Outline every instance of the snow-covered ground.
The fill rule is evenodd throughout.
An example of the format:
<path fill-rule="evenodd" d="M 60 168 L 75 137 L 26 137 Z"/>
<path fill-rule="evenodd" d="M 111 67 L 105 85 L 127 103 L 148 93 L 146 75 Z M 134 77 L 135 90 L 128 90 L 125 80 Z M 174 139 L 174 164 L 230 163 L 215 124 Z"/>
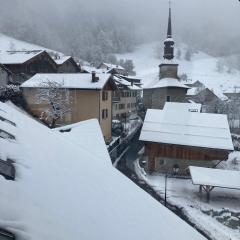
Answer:
<path fill-rule="evenodd" d="M 74 239 L 95 240 L 103 239 L 126 240 L 134 239 L 141 240 L 174 240 L 178 239 L 191 240 L 202 240 L 206 239 L 194 229 L 156 201 L 113 167 L 97 120 L 93 119 L 69 126 L 65 129 L 52 130 L 36 121 L 10 103 L 0 103 L 0 129 L 15 137 L 11 139 L 7 134 L 0 137 L 0 156 L 1 160 L 13 159 L 16 170 L 16 181 L 8 181 L 0 176 L 0 228 L 4 228 L 14 233 L 19 240 L 43 240 L 59 240 Z"/>
<path fill-rule="evenodd" d="M 234 190 L 219 188 L 215 188 L 211 193 L 211 198 L 210 202 L 207 202 L 205 193 L 200 194 L 198 186 L 193 185 L 191 179 L 182 179 L 169 177 L 167 180 L 167 201 L 173 205 L 177 206 L 182 209 L 185 215 L 189 218 L 191 222 L 195 224 L 206 233 L 214 240 L 240 240 L 240 190 Z M 136 162 L 135 164 L 135 168 L 139 176 L 144 179 L 147 183 L 155 189 L 158 194 L 164 198 L 165 190 L 165 175 L 150 175 L 145 173 Z M 231 169 L 235 169 L 236 163 L 234 159 L 237 155 L 237 162 L 240 158 L 240 152 L 236 152 L 231 155 L 229 161 L 220 167 Z M 239 166 L 240 168 L 240 162 L 238 162 Z"/>
<path fill-rule="evenodd" d="M 223 72 L 218 72 L 216 66 L 218 59 L 202 52 L 200 52 L 193 54 L 191 61 L 184 60 L 185 50 L 186 52 L 186 46 L 182 44 L 179 48 L 180 48 L 182 52 L 182 56 L 180 60 L 175 60 L 175 62 L 179 63 L 179 75 L 186 73 L 189 79 L 188 83 L 194 82 L 198 80 L 205 84 L 209 89 L 214 90 L 215 94 L 220 95 L 221 97 L 222 92 L 234 91 L 234 87 L 240 87 L 240 72 L 233 70 L 232 73 L 228 73 L 226 68 L 224 68 Z M 158 53 L 157 52 L 160 47 L 163 49 L 163 43 L 159 42 L 154 42 L 152 43 L 144 44 L 137 47 L 133 53 L 129 53 L 117 55 L 118 59 L 132 59 L 134 63 L 136 73 L 138 77 L 143 79 L 144 87 L 146 87 L 152 82 L 157 80 L 159 71 L 159 64 L 164 60 L 157 58 Z M 177 52 L 177 49 L 174 50 Z"/>

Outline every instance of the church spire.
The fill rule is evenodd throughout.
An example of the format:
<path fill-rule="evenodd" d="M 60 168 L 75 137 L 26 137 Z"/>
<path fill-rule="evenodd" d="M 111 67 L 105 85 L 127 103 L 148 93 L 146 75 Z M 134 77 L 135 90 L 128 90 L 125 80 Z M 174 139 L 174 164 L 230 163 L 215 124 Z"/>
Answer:
<path fill-rule="evenodd" d="M 166 59 L 170 60 L 174 58 L 174 40 L 172 38 L 172 27 L 171 14 L 171 10 L 170 1 L 169 3 L 169 10 L 168 25 L 167 34 L 167 38 L 164 42 L 164 59 Z"/>
<path fill-rule="evenodd" d="M 172 38 L 172 32 L 171 17 L 171 7 L 169 7 L 169 12 L 168 23 L 167 38 Z"/>

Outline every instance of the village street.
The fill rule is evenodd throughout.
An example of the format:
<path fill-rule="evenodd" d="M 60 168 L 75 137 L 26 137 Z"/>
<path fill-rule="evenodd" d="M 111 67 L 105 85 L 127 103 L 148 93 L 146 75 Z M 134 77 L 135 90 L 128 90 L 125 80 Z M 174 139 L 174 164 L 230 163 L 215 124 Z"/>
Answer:
<path fill-rule="evenodd" d="M 131 170 L 131 171 L 135 171 L 134 168 L 134 162 L 138 157 L 138 152 L 142 149 L 143 145 L 143 143 L 139 141 L 140 129 L 135 135 L 133 139 L 131 140 L 129 144 L 129 148 L 125 155 L 122 158 L 118 165 L 118 167 L 122 168 L 126 168 L 125 167 Z"/>

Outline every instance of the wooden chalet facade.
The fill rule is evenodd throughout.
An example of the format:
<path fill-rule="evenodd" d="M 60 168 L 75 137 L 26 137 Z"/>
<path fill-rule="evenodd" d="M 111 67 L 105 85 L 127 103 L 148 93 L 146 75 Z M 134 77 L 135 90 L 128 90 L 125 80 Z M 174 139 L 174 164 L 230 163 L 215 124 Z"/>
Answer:
<path fill-rule="evenodd" d="M 176 164 L 180 169 L 179 174 L 184 175 L 188 174 L 188 167 L 193 165 L 194 166 L 199 166 L 212 167 L 217 164 L 217 161 L 222 161 L 227 159 L 229 154 L 228 150 L 205 148 L 189 146 L 178 145 L 161 143 L 149 142 L 144 142 L 145 150 L 144 155 L 148 157 L 148 162 L 147 171 L 152 172 L 159 172 L 166 173 L 164 172 L 173 173 L 173 168 Z"/>
<path fill-rule="evenodd" d="M 122 66 L 118 65 L 116 65 L 108 63 L 101 63 L 98 68 L 99 69 L 106 71 L 106 73 L 109 73 L 113 75 L 119 75 L 117 74 L 124 75 L 126 76 L 128 74 L 126 70 Z"/>
<path fill-rule="evenodd" d="M 228 97 L 222 96 L 225 98 L 221 98 L 219 97 L 212 91 L 208 88 L 203 88 L 205 89 L 198 90 L 198 88 L 193 88 L 189 90 L 188 90 L 186 99 L 189 101 L 194 101 L 194 102 L 202 104 L 202 110 L 203 112 L 212 113 L 218 113 L 219 105 L 221 105 L 224 100 L 226 99 L 223 99 Z"/>
<path fill-rule="evenodd" d="M 143 158 L 147 163 L 146 170 L 150 172 L 173 173 L 173 168 L 177 165 L 179 169 L 179 174 L 184 175 L 188 174 L 188 166 L 214 167 L 219 161 L 228 160 L 228 155 L 233 149 L 232 140 L 226 115 L 202 113 L 198 112 L 192 112 L 187 109 L 185 111 L 180 105 L 184 103 L 174 103 L 175 107 L 167 108 L 165 106 L 163 110 L 148 110 L 145 119 L 140 138 L 144 143 L 145 148 Z"/>
<path fill-rule="evenodd" d="M 12 74 L 5 66 L 0 64 L 0 87 L 3 86 L 5 86 L 11 83 L 12 83 Z"/>
<path fill-rule="evenodd" d="M 7 69 L 9 69 L 12 73 L 13 82 L 17 83 L 21 83 L 27 80 L 37 73 L 56 73 L 57 71 L 57 65 L 55 62 L 46 51 L 36 50 L 34 51 L 11 51 L 5 52 L 0 54 L 0 63 L 4 65 Z"/>
<path fill-rule="evenodd" d="M 80 67 L 71 56 L 67 56 L 59 57 L 61 56 L 56 56 L 54 59 L 57 65 L 57 72 L 60 73 L 76 73 L 81 72 L 81 68 Z"/>

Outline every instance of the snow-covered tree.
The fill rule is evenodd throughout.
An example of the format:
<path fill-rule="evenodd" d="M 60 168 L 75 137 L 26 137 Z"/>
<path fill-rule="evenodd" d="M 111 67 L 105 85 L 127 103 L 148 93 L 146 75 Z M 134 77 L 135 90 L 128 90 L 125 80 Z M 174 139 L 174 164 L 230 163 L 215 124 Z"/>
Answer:
<path fill-rule="evenodd" d="M 216 63 L 216 68 L 218 72 L 223 72 L 224 68 L 224 64 L 222 60 L 220 58 Z"/>
<path fill-rule="evenodd" d="M 187 81 L 188 79 L 188 75 L 185 73 L 184 73 L 179 76 L 182 81 Z"/>
<path fill-rule="evenodd" d="M 179 61 L 181 58 L 182 53 L 180 49 L 178 49 L 176 55 L 176 57 Z"/>
<path fill-rule="evenodd" d="M 190 50 L 188 48 L 185 54 L 185 60 L 190 61 L 191 61 L 192 54 Z"/>
<path fill-rule="evenodd" d="M 41 113 L 41 119 L 47 122 L 50 122 L 50 127 L 53 128 L 55 127 L 57 120 L 61 119 L 67 114 L 71 112 L 71 103 L 72 101 L 70 95 L 69 97 L 69 92 L 67 89 L 63 88 L 63 83 L 57 83 L 49 80 L 45 80 L 41 85 L 40 88 L 36 97 L 37 97 L 38 103 L 45 103 L 49 106 Z"/>
<path fill-rule="evenodd" d="M 136 73 L 134 71 L 134 65 L 132 60 L 127 59 L 127 61 L 126 59 L 123 65 L 123 66 L 130 76 L 131 75 L 135 75 Z"/>

